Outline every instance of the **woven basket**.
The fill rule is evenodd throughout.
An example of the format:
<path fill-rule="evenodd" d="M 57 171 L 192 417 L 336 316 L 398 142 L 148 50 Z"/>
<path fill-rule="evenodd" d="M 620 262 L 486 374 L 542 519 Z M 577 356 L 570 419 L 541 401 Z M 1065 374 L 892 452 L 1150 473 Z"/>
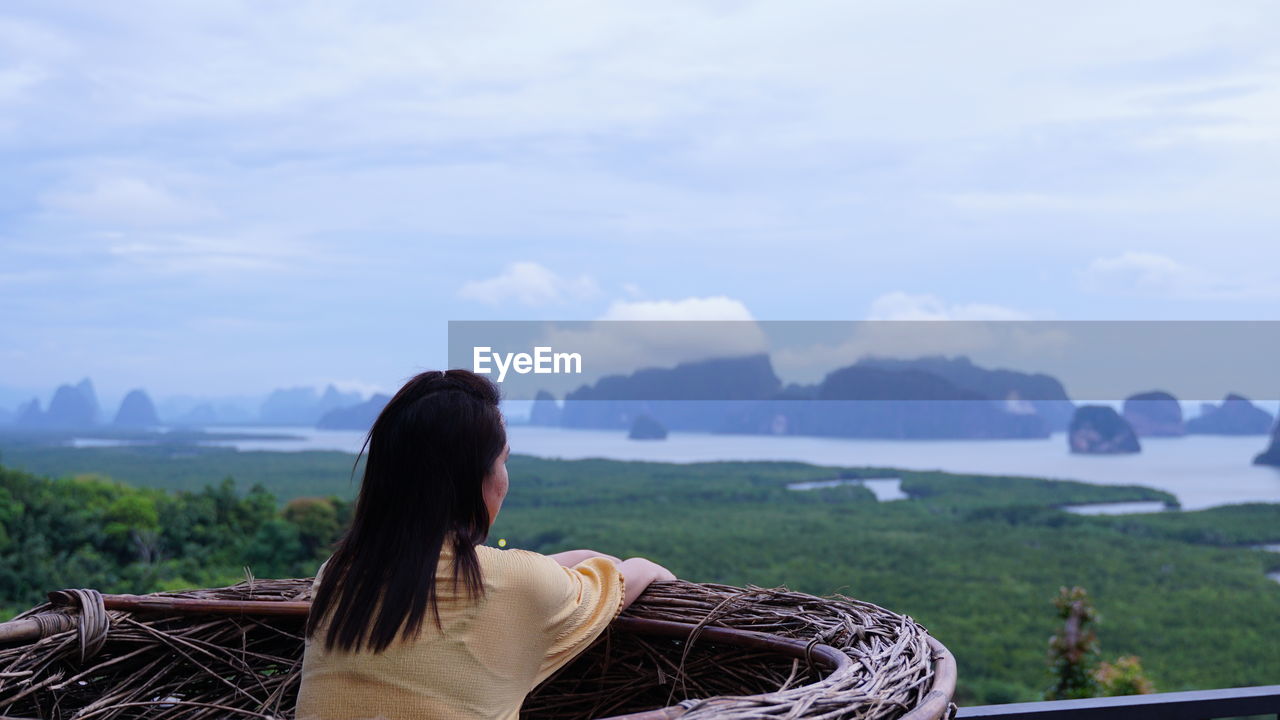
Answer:
<path fill-rule="evenodd" d="M 948 651 L 911 618 L 844 596 L 822 598 L 784 590 L 678 582 L 655 583 L 583 654 L 535 689 L 523 705 L 522 718 L 555 720 L 808 718 L 874 720 L 932 720 L 954 716 L 955 662 Z M 137 596 L 104 596 L 90 589 L 51 592 L 49 601 L 0 626 L 0 718 L 119 720 L 126 718 L 253 718 L 291 720 L 297 692 L 311 579 L 253 580 L 229 587 Z"/>

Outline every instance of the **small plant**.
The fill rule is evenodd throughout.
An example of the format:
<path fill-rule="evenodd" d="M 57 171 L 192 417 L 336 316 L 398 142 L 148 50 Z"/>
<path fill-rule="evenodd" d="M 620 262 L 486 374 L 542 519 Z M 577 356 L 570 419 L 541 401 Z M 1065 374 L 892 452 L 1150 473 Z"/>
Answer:
<path fill-rule="evenodd" d="M 1112 696 L 1143 694 L 1150 694 L 1155 692 L 1154 684 L 1145 676 L 1139 656 L 1128 655 L 1117 658 L 1114 662 L 1102 662 L 1095 671 L 1094 676 L 1101 688 L 1103 695 Z"/>
<path fill-rule="evenodd" d="M 1092 625 L 1100 618 L 1085 590 L 1079 586 L 1069 589 L 1062 587 L 1053 603 L 1058 616 L 1063 622 L 1062 629 L 1049 640 L 1049 664 L 1055 683 L 1045 692 L 1045 699 L 1050 700 L 1096 697 L 1100 688 L 1094 672 L 1099 661 L 1098 640 Z"/>
<path fill-rule="evenodd" d="M 1100 661 L 1099 641 L 1094 627 L 1101 622 L 1101 618 L 1084 588 L 1078 587 L 1062 587 L 1053 602 L 1058 616 L 1063 622 L 1062 629 L 1049 640 L 1049 666 L 1055 682 L 1045 693 L 1045 699 L 1053 700 L 1140 694 L 1149 694 L 1155 692 L 1154 684 L 1145 676 L 1139 656 L 1130 655 L 1122 656 L 1111 662 Z"/>

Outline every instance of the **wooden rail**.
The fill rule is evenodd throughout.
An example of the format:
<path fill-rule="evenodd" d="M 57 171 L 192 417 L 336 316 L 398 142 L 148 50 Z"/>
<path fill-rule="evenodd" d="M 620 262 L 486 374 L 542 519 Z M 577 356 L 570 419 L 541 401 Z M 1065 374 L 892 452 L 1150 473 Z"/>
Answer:
<path fill-rule="evenodd" d="M 1280 685 L 1110 697 L 979 706 L 960 708 L 957 718 L 998 718 L 1004 720 L 1119 720 L 1198 720 L 1257 715 L 1273 715 L 1280 719 Z"/>

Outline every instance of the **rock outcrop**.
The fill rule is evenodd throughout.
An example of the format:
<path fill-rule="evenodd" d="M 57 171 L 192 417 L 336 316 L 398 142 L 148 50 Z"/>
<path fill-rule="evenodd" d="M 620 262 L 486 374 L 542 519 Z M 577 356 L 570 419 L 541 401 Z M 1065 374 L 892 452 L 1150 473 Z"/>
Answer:
<path fill-rule="evenodd" d="M 1136 433 L 1126 420 L 1111 407 L 1100 405 L 1087 405 L 1077 408 L 1070 424 L 1067 437 L 1070 451 L 1074 453 L 1089 454 L 1120 454 L 1140 452 L 1141 448 Z"/>
<path fill-rule="evenodd" d="M 666 428 L 659 422 L 650 416 L 642 414 L 637 416 L 633 422 L 628 435 L 629 439 L 636 440 L 661 440 L 666 439 L 668 433 Z"/>
<path fill-rule="evenodd" d="M 38 398 L 33 398 L 29 401 L 19 406 L 15 421 L 18 425 L 27 426 L 36 426 L 43 423 L 44 412 Z"/>
<path fill-rule="evenodd" d="M 672 430 L 716 431 L 721 429 L 727 416 L 746 403 L 769 399 L 781 389 L 781 381 L 774 372 L 768 354 L 755 354 L 747 356 L 716 358 L 682 363 L 670 368 L 642 368 L 628 375 L 610 375 L 602 377 L 592 385 L 584 385 L 565 395 L 561 416 L 561 426 L 574 428 L 629 429 L 636 416 L 646 413 Z"/>
<path fill-rule="evenodd" d="M 90 424 L 98 423 L 100 412 L 100 406 L 92 381 L 86 377 L 79 382 L 75 387 L 79 392 L 90 409 Z"/>
<path fill-rule="evenodd" d="M 1275 466 L 1280 468 L 1280 420 L 1278 420 L 1272 432 L 1270 445 L 1264 452 L 1255 457 L 1254 464 Z"/>
<path fill-rule="evenodd" d="M 1123 416 L 1139 437 L 1174 437 L 1186 434 L 1181 405 L 1172 394 L 1161 391 L 1151 391 L 1132 395 L 1123 402 Z"/>
<path fill-rule="evenodd" d="M 817 386 L 789 385 L 769 401 L 754 404 L 728 419 L 726 431 L 738 433 L 898 439 L 983 439 L 1049 437 L 1050 430 L 1045 419 L 1029 405 L 959 387 L 945 378 L 911 367 L 900 369 L 872 364 L 857 363 L 831 372 Z"/>
<path fill-rule="evenodd" d="M 608 376 L 570 392 L 564 399 L 560 424 L 566 427 L 627 430 L 639 415 L 648 415 L 673 431 L 906 439 L 1035 438 L 1065 429 L 1075 408 L 1058 381 L 1047 375 L 981 368 L 965 358 L 926 357 L 914 360 L 868 359 L 832 371 L 818 384 L 781 384 L 766 354 L 684 363 L 673 368 L 645 368 L 629 375 Z"/>
<path fill-rule="evenodd" d="M 1203 404 L 1201 415 L 1186 422 L 1187 433 L 1198 434 L 1241 435 L 1265 435 L 1271 431 L 1275 418 L 1268 412 L 1256 406 L 1247 398 L 1233 393 L 1226 396 L 1220 405 Z"/>
<path fill-rule="evenodd" d="M 44 415 L 42 424 L 49 427 L 66 428 L 80 428 L 92 426 L 96 422 L 97 408 L 96 398 L 93 394 L 92 385 L 86 385 L 87 380 L 75 386 L 65 384 L 58 387 L 54 394 Z"/>
<path fill-rule="evenodd" d="M 154 404 L 148 394 L 143 389 L 136 389 L 129 392 L 124 398 L 112 424 L 119 427 L 140 428 L 159 426 L 160 422 Z"/>
<path fill-rule="evenodd" d="M 1052 376 L 1042 373 L 1028 373 L 1014 370 L 985 368 L 975 364 L 966 356 L 947 357 L 936 355 L 912 359 L 862 358 L 855 365 L 892 370 L 918 370 L 944 379 L 959 389 L 975 392 L 985 397 L 1004 402 L 1006 411 L 1024 414 L 1032 410 L 1041 417 L 1050 432 L 1061 432 L 1066 430 L 1075 409 L 1061 382 Z"/>
<path fill-rule="evenodd" d="M 313 387 L 298 387 L 278 389 L 272 392 L 263 402 L 259 411 L 259 420 L 267 424 L 308 426 L 316 424 L 327 412 L 356 405 L 362 402 L 362 395 L 356 392 L 344 393 L 331 384 L 319 395 Z"/>
<path fill-rule="evenodd" d="M 561 419 L 561 409 L 552 394 L 545 390 L 539 390 L 531 407 L 529 421 L 530 425 L 547 426 L 559 426 Z"/>
<path fill-rule="evenodd" d="M 390 400 L 390 396 L 383 394 L 375 394 L 367 400 L 361 403 L 331 410 L 324 414 L 315 425 L 319 429 L 342 430 L 355 430 L 366 431 L 370 429 L 379 414 Z"/>
<path fill-rule="evenodd" d="M 203 426 L 212 425 L 218 423 L 220 419 L 212 404 L 208 403 L 200 403 L 193 407 L 185 413 L 173 420 L 173 424 L 181 426 Z"/>

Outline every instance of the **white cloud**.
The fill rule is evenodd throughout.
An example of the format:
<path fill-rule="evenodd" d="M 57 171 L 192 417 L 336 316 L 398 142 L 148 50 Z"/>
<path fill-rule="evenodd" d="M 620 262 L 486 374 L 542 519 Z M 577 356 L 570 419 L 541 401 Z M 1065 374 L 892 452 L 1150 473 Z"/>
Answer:
<path fill-rule="evenodd" d="M 1012 323 L 1002 328 L 1001 322 L 1030 320 L 1030 314 L 1000 305 L 980 303 L 952 303 L 932 294 L 915 294 L 897 291 L 883 294 L 873 300 L 865 322 L 850 323 L 848 335 L 799 347 L 778 348 L 772 356 L 778 373 L 789 380 L 812 383 L 834 368 L 846 366 L 868 356 L 909 358 L 933 355 L 973 355 L 1003 346 L 1023 348 L 1048 342 L 1036 331 L 1025 323 Z"/>
<path fill-rule="evenodd" d="M 644 367 L 672 367 L 680 363 L 714 358 L 737 357 L 768 352 L 769 340 L 742 301 L 723 296 L 647 301 L 616 301 L 598 320 L 546 326 L 535 344 L 552 347 L 558 352 L 574 352 L 582 354 L 584 375 L 548 376 L 540 385 L 558 395 L 585 383 L 591 383 L 603 375 L 628 373 Z"/>
<path fill-rule="evenodd" d="M 306 248 L 288 236 L 268 230 L 252 230 L 230 235 L 213 235 L 177 233 L 151 233 L 143 234 L 103 233 L 108 242 L 107 253 L 129 266 L 165 274 L 173 273 L 198 275 L 222 273 L 234 274 L 243 271 L 266 271 L 284 273 L 317 259 L 321 253 Z"/>
<path fill-rule="evenodd" d="M 944 194 L 941 199 L 958 209 L 973 211 L 1043 211 L 1080 209 L 1092 205 L 1088 198 L 1027 192 L 975 192 Z"/>
<path fill-rule="evenodd" d="M 497 306 L 507 302 L 514 301 L 529 306 L 539 306 L 591 298 L 599 293 L 598 285 L 591 276 L 584 274 L 574 278 L 565 278 L 536 262 L 522 261 L 508 264 L 501 273 L 493 277 L 464 284 L 457 292 L 459 297 Z"/>
<path fill-rule="evenodd" d="M 1097 289 L 1108 289 L 1125 288 L 1154 293 L 1179 295 L 1204 285 L 1208 279 L 1204 274 L 1194 270 L 1166 256 L 1152 253 L 1128 251 L 1116 256 L 1093 259 L 1085 272 L 1086 280 Z"/>
<path fill-rule="evenodd" d="M 1085 290 L 1107 294 L 1185 299 L 1254 300 L 1280 297 L 1280 286 L 1273 278 L 1242 272 L 1228 278 L 1208 270 L 1187 265 L 1168 256 L 1149 252 L 1127 251 L 1119 255 L 1095 258 L 1080 275 Z"/>
<path fill-rule="evenodd" d="M 16 66 L 18 67 L 0 69 L 0 105 L 15 102 L 21 99 L 28 90 L 34 87 L 46 77 L 43 72 L 31 66 Z"/>
<path fill-rule="evenodd" d="M 181 198 L 158 184 L 134 177 L 111 177 L 99 180 L 86 189 L 51 193 L 45 196 L 44 203 L 47 210 L 73 213 L 92 223 L 109 223 L 133 226 L 148 226 L 182 224 L 208 219 L 214 216 L 213 212 L 199 203 Z"/>
<path fill-rule="evenodd" d="M 879 296 L 873 303 L 866 321 L 848 323 L 848 331 L 843 338 L 834 336 L 839 327 L 833 327 L 831 339 L 802 346 L 778 348 L 773 353 L 774 366 L 781 377 L 798 382 L 816 382 L 834 368 L 847 366 L 867 357 L 914 358 L 928 356 L 966 356 L 978 364 L 1038 371 L 1047 359 L 1059 359 L 1072 342 L 1071 334 L 1059 323 L 1034 321 L 1031 314 L 1010 307 L 981 303 L 951 303 L 933 294 L 913 294 L 897 291 Z"/>
<path fill-rule="evenodd" d="M 882 294 L 872 301 L 867 320 L 922 320 L 927 321 L 950 320 L 1026 320 L 1031 318 L 1027 313 L 1000 305 L 980 303 L 949 303 L 932 294 L 912 294 L 900 291 Z"/>
<path fill-rule="evenodd" d="M 600 319 L 607 321 L 650 321 L 754 321 L 751 313 L 742 302 L 725 296 L 714 296 L 710 297 L 691 297 L 679 300 L 635 301 L 614 301 Z"/>

